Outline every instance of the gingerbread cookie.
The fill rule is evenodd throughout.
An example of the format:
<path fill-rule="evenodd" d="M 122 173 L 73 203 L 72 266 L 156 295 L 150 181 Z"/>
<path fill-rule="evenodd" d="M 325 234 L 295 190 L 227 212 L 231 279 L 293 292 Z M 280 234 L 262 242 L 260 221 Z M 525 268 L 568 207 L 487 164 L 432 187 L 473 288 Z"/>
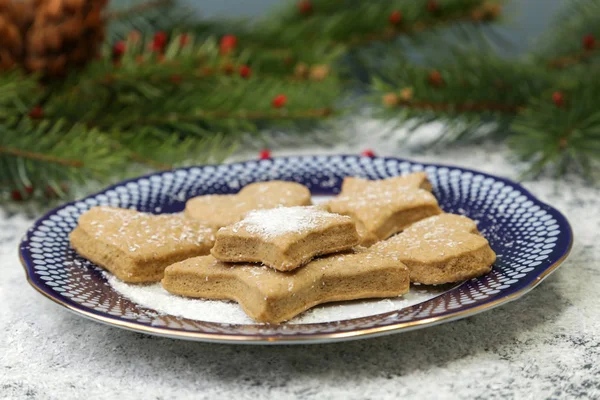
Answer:
<path fill-rule="evenodd" d="M 311 204 L 311 193 L 305 186 L 294 182 L 276 181 L 254 183 L 246 186 L 238 193 L 234 195 L 206 195 L 193 198 L 186 202 L 185 213 L 187 217 L 199 220 L 214 227 L 219 228 L 240 221 L 247 212 L 259 209 L 268 209 L 283 206 L 302 206 Z"/>
<path fill-rule="evenodd" d="M 359 220 L 354 220 L 356 225 L 357 233 L 358 233 L 360 242 L 359 241 L 360 246 L 369 247 L 379 241 L 379 238 L 372 232 L 368 230 L 364 224 Z"/>
<path fill-rule="evenodd" d="M 394 234 L 401 231 L 413 223 L 430 216 L 440 214 L 442 211 L 432 193 L 419 187 L 430 187 L 425 175 L 421 173 L 377 181 L 369 181 L 357 178 L 346 178 L 340 195 L 329 201 L 328 209 L 332 212 L 351 216 L 364 225 L 365 229 L 380 240 L 385 239 Z"/>
<path fill-rule="evenodd" d="M 409 174 L 380 180 L 371 180 L 355 177 L 346 177 L 342 183 L 341 194 L 350 193 L 354 193 L 375 188 L 379 186 L 393 186 L 397 187 L 402 186 L 418 189 L 423 189 L 428 191 L 432 191 L 432 186 L 427 177 L 426 172 L 417 172 Z"/>
<path fill-rule="evenodd" d="M 394 297 L 408 293 L 410 282 L 407 268 L 394 260 L 365 251 L 355 251 L 349 253 L 332 255 L 314 260 L 303 267 L 287 273 L 279 272 L 273 269 L 249 264 L 233 264 L 221 262 L 210 256 L 192 258 L 170 266 L 166 269 L 162 284 L 165 289 L 171 293 L 188 297 L 214 299 L 229 299 L 239 303 L 248 316 L 259 322 L 277 323 L 288 320 L 300 313 L 319 304 L 330 302 L 369 298 Z"/>
<path fill-rule="evenodd" d="M 424 284 L 439 284 L 462 281 L 483 275 L 489 272 L 496 258 L 496 255 L 485 238 L 479 234 L 475 222 L 466 217 L 452 214 L 441 214 L 417 222 L 401 233 L 385 241 L 375 244 L 370 250 L 399 261 L 410 269 L 411 281 Z"/>
<path fill-rule="evenodd" d="M 116 275 L 121 280 L 134 283 L 147 282 L 156 282 L 162 279 L 164 269 L 171 264 L 191 257 L 208 254 L 214 242 L 215 230 L 197 221 L 185 218 L 180 214 L 153 215 L 132 210 L 109 207 L 94 207 L 80 216 L 77 227 L 70 234 L 71 245 L 79 254 Z"/>
<path fill-rule="evenodd" d="M 237 223 L 220 229 L 216 235 L 216 241 L 211 253 L 217 260 L 231 262 L 259 262 L 281 271 L 289 271 L 299 267 L 318 255 L 327 254 L 349 249 L 360 243 L 353 218 L 328 212 L 317 206 L 305 206 L 303 207 L 282 207 L 265 210 L 257 210 L 249 212 L 244 219 Z"/>

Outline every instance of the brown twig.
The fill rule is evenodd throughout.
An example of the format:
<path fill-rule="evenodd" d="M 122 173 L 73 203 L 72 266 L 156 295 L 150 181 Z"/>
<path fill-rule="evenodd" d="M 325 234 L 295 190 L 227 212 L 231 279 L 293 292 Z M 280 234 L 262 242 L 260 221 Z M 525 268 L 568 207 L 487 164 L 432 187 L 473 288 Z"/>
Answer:
<path fill-rule="evenodd" d="M 129 15 L 147 11 L 148 10 L 162 6 L 167 4 L 172 3 L 172 0 L 152 0 L 126 8 L 109 12 L 105 16 L 106 20 L 117 20 L 129 16 Z"/>
<path fill-rule="evenodd" d="M 18 157 L 57 164 L 65 166 L 78 168 L 83 167 L 84 163 L 78 160 L 70 160 L 44 154 L 20 150 L 7 147 L 0 146 L 0 153 L 4 153 Z"/>
<path fill-rule="evenodd" d="M 352 38 L 348 40 L 336 43 L 351 47 L 364 45 L 367 42 L 391 40 L 400 35 L 420 32 L 429 29 L 435 28 L 448 23 L 463 21 L 470 21 L 480 23 L 486 21 L 493 21 L 493 19 L 485 20 L 481 20 L 474 18 L 472 14 L 458 13 L 453 15 L 426 23 L 419 21 L 411 25 L 392 27 L 382 32 L 373 33 L 362 36 Z"/>
<path fill-rule="evenodd" d="M 138 163 L 146 165 L 153 169 L 162 170 L 169 170 L 174 169 L 172 165 L 155 161 L 144 157 L 128 149 L 127 148 L 128 155 L 130 159 Z M 116 142 L 112 142 L 112 147 L 116 150 L 122 150 L 123 146 Z"/>
<path fill-rule="evenodd" d="M 579 51 L 579 52 L 568 55 L 551 60 L 548 64 L 550 68 L 561 69 L 565 68 L 569 66 L 581 63 L 592 57 L 594 54 L 594 50 L 600 50 L 600 44 L 591 49 Z"/>
<path fill-rule="evenodd" d="M 137 119 L 134 123 L 143 125 L 164 123 L 182 121 L 198 121 L 204 119 L 227 119 L 232 118 L 244 120 L 274 120 L 297 119 L 312 119 L 326 117 L 331 115 L 333 111 L 329 108 L 320 108 L 322 109 L 305 110 L 293 112 L 281 111 L 248 111 L 250 112 L 238 111 L 233 112 L 227 111 L 201 111 L 191 115 L 175 115 L 160 117 L 141 119 Z"/>
<path fill-rule="evenodd" d="M 130 152 L 130 158 L 134 161 L 139 163 L 144 164 L 152 168 L 160 170 L 169 170 L 173 169 L 173 166 L 169 164 L 157 162 L 156 161 L 145 158 L 134 152 Z"/>
<path fill-rule="evenodd" d="M 239 66 L 234 66 L 233 72 L 228 72 L 221 68 L 212 68 L 210 67 L 202 68 L 191 73 L 181 73 L 175 72 L 168 75 L 154 75 L 148 76 L 148 81 L 159 84 L 166 82 L 170 82 L 175 84 L 183 82 L 187 79 L 201 79 L 215 77 L 237 77 Z M 84 95 L 79 87 L 87 85 L 110 85 L 121 80 L 134 77 L 134 75 L 123 74 L 116 72 L 112 72 L 103 77 L 95 79 L 90 79 L 86 81 L 80 81 L 78 85 L 72 88 L 69 92 L 56 95 L 60 99 L 68 98 L 69 95 L 76 95 L 79 102 Z M 307 76 L 299 76 L 296 74 L 290 74 L 284 77 L 285 81 L 293 84 L 297 83 L 304 84 L 309 81 L 314 82 L 324 81 L 328 76 L 319 79 L 310 77 L 310 72 L 307 72 Z M 277 78 L 278 74 L 263 74 L 259 76 L 270 78 Z M 96 91 L 91 95 L 97 96 Z"/>
<path fill-rule="evenodd" d="M 492 111 L 512 114 L 520 112 L 523 108 L 523 106 L 517 105 L 508 105 L 499 103 L 485 102 L 479 102 L 458 104 L 446 103 L 437 103 L 422 101 L 418 102 L 403 102 L 399 104 L 402 106 L 416 109 L 436 111 L 447 111 L 470 112 Z"/>

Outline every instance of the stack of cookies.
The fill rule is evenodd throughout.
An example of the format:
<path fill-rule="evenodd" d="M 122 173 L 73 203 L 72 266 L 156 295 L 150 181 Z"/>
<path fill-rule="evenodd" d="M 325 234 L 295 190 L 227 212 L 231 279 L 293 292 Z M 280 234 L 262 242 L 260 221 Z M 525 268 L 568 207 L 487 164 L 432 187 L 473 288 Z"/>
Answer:
<path fill-rule="evenodd" d="M 309 189 L 297 183 L 275 181 L 248 185 L 236 195 L 208 195 L 189 199 L 184 213 L 179 215 L 154 215 L 106 207 L 96 207 L 81 216 L 78 227 L 71 234 L 72 247 L 82 255 L 128 282 L 153 282 L 161 280 L 164 288 L 174 294 L 196 298 L 236 300 L 250 317 L 260 322 L 277 323 L 285 321 L 318 304 L 335 301 L 401 296 L 409 291 L 410 283 L 439 284 L 469 279 L 489 272 L 496 257 L 485 238 L 480 235 L 474 222 L 466 217 L 443 213 L 431 191 L 431 186 L 423 172 L 409 175 L 374 181 L 351 177 L 345 179 L 340 194 L 325 205 L 312 206 Z"/>

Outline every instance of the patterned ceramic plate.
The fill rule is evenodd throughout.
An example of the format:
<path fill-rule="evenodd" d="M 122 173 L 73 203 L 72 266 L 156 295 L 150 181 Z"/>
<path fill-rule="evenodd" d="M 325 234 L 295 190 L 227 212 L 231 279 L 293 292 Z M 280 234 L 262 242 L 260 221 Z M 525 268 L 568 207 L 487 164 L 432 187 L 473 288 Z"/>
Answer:
<path fill-rule="evenodd" d="M 536 286 L 566 259 L 572 244 L 572 233 L 568 221 L 556 210 L 538 200 L 520 185 L 498 177 L 460 168 L 419 163 L 393 158 L 373 158 L 354 156 L 299 156 L 224 165 L 195 167 L 158 173 L 120 183 L 96 194 L 53 210 L 35 223 L 20 244 L 20 254 L 30 284 L 46 297 L 80 315 L 115 326 L 140 332 L 192 340 L 245 343 L 314 343 L 380 335 L 424 327 L 469 316 L 518 298 Z M 126 298 L 115 279 L 108 277 L 97 267 L 76 255 L 69 245 L 68 234 L 75 226 L 79 215 L 94 205 L 111 205 L 155 213 L 171 213 L 183 210 L 186 199 L 197 195 L 236 193 L 243 186 L 253 182 L 279 179 L 299 182 L 309 187 L 315 197 L 336 195 L 345 176 L 357 176 L 379 179 L 416 171 L 427 171 L 442 209 L 448 212 L 464 214 L 477 221 L 480 230 L 499 256 L 491 273 L 452 287 L 415 287 L 407 298 L 343 303 L 321 306 L 288 323 L 279 325 L 262 325 L 246 320 L 236 304 L 218 301 L 193 303 L 175 296 L 160 303 L 163 310 L 152 309 L 144 299 L 166 296 L 157 288 L 138 287 L 140 291 L 153 290 L 156 295 L 136 296 L 133 289 Z M 187 318 L 176 313 L 184 309 L 197 311 Z"/>

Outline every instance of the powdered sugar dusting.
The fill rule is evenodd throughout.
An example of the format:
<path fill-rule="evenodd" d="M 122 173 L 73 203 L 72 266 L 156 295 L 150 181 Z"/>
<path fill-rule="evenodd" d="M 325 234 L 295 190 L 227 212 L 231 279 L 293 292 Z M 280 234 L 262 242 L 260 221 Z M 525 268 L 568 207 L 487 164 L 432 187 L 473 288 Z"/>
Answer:
<path fill-rule="evenodd" d="M 375 244 L 372 248 L 383 252 L 387 255 L 395 258 L 413 256 L 417 254 L 435 256 L 433 255 L 445 256 L 451 252 L 459 251 L 465 247 L 469 248 L 475 243 L 479 243 L 484 240 L 478 235 L 470 233 L 476 229 L 476 225 L 473 221 L 466 217 L 453 214 L 440 214 L 417 222 L 399 234 L 387 240 Z"/>
<path fill-rule="evenodd" d="M 162 315 L 170 315 L 199 321 L 235 324 L 255 324 L 257 323 L 248 317 L 237 303 L 227 301 L 196 299 L 192 299 L 170 294 L 159 283 L 148 285 L 130 284 L 123 282 L 108 272 L 104 272 L 110 286 L 122 295 L 140 306 L 153 310 Z M 424 302 L 441 294 L 444 289 L 433 287 L 413 287 L 409 293 L 397 298 L 364 300 L 320 305 L 305 312 L 292 319 L 288 324 L 304 324 L 329 322 L 369 316 L 403 309 L 412 305 Z"/>
<path fill-rule="evenodd" d="M 435 202 L 435 198 L 429 191 L 408 186 L 403 186 L 389 187 L 389 185 L 375 186 L 371 187 L 367 190 L 356 193 L 346 194 L 342 194 L 333 200 L 334 204 L 339 205 L 345 204 L 349 208 L 355 209 L 366 208 L 379 208 L 393 205 L 416 204 Z"/>
<path fill-rule="evenodd" d="M 79 222 L 90 235 L 113 245 L 120 246 L 124 245 L 129 252 L 134 253 L 146 248 L 160 248 L 170 246 L 200 245 L 200 244 L 214 241 L 214 232 L 211 228 L 204 226 L 200 222 L 184 218 L 182 214 L 171 214 L 155 215 L 132 210 L 107 207 L 96 207 L 81 217 Z"/>
<path fill-rule="evenodd" d="M 350 218 L 336 214 L 330 213 L 319 207 L 311 206 L 299 206 L 295 207 L 282 207 L 265 210 L 258 210 L 249 212 L 243 220 L 233 225 L 231 229 L 235 232 L 243 228 L 248 232 L 262 237 L 268 239 L 292 233 L 305 233 L 319 228 L 336 221 L 341 221 L 350 220 Z"/>

